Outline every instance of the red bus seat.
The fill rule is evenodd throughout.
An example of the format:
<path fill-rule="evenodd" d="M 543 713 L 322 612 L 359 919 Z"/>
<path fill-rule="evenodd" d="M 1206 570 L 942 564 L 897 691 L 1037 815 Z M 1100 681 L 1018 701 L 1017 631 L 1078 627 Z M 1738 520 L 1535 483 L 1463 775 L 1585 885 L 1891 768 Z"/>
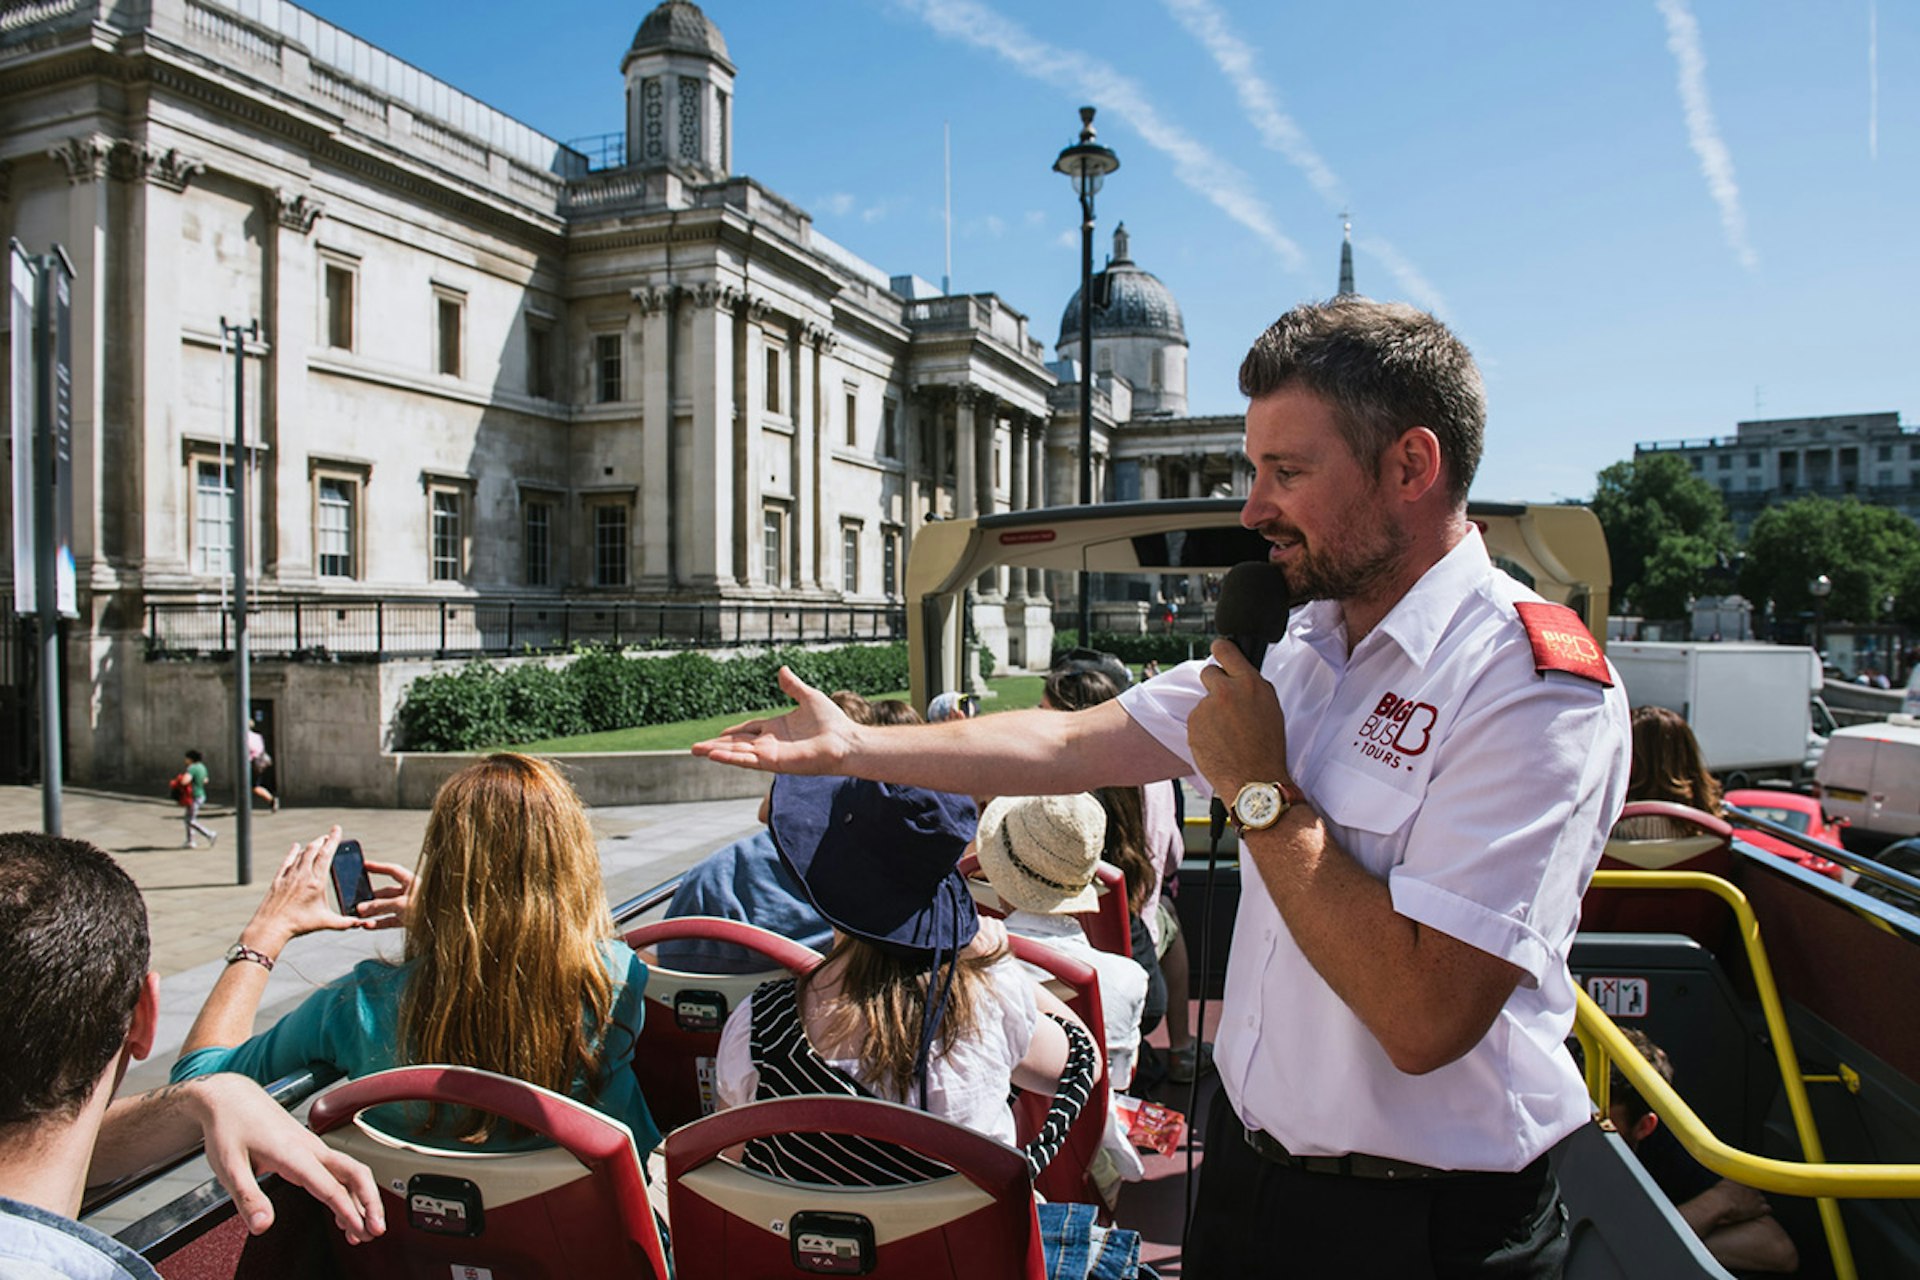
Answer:
<path fill-rule="evenodd" d="M 457 1066 L 427 1065 L 391 1069 L 345 1083 L 316 1099 L 309 1115 L 309 1126 L 332 1146 L 369 1165 L 381 1190 L 389 1230 L 374 1242 L 352 1247 L 338 1231 L 330 1231 L 343 1275 L 392 1280 L 422 1275 L 569 1276 L 605 1275 L 664 1280 L 669 1271 L 631 1133 L 621 1122 L 569 1098 L 503 1075 Z M 381 1134 L 360 1118 L 365 1109 L 395 1102 L 428 1102 L 473 1107 L 532 1130 L 556 1145 L 527 1151 L 444 1150 Z"/>
<path fill-rule="evenodd" d="M 1089 1172 L 1108 1126 L 1111 1090 L 1104 1075 L 1067 1131 L 1067 1140 L 1035 1180 L 1035 1190 L 1050 1202 L 1080 1202 L 1098 1206 L 1106 1203 Z M 1096 972 L 1088 963 L 1029 938 L 1008 936 L 1013 957 L 1047 971 L 1053 978 L 1047 985 L 1082 1019 L 1092 1034 L 1098 1059 L 1104 1065 L 1107 1061 L 1104 1014 Z M 1051 1099 L 1047 1096 L 1022 1091 L 1016 1098 L 1014 1108 L 1018 1141 L 1023 1144 L 1033 1140 L 1044 1122 Z"/>
<path fill-rule="evenodd" d="M 1606 845 L 1598 868 L 1602 870 L 1681 870 L 1705 872 L 1730 878 L 1733 870 L 1732 826 L 1721 818 L 1687 806 L 1666 802 L 1628 802 Z M 1589 889 L 1583 900 L 1580 927 L 1583 931 L 1668 932 L 1689 936 L 1723 958 L 1733 919 L 1722 902 L 1703 892 L 1674 890 Z"/>
<path fill-rule="evenodd" d="M 650 964 L 643 1026 L 635 1046 L 634 1069 L 651 1114 L 663 1133 L 713 1112 L 712 1075 L 721 1032 L 728 1014 L 763 983 L 792 974 L 807 973 L 823 959 L 818 952 L 777 934 L 737 920 L 690 915 L 651 922 L 624 935 L 628 944 L 637 951 L 670 939 L 697 939 L 726 942 L 746 948 L 769 959 L 768 970 L 747 974 L 715 974 L 684 972 Z"/>
<path fill-rule="evenodd" d="M 1022 1153 L 997 1141 L 908 1107 L 869 1098 L 807 1096 L 760 1102 L 726 1110 L 672 1132 L 666 1140 L 670 1211 L 675 1236 L 692 1244 L 677 1253 L 677 1280 L 719 1280 L 749 1276 L 759 1280 L 828 1273 L 902 1277 L 908 1280 L 1041 1279 L 1045 1272 L 1031 1183 Z M 859 1136 L 896 1144 L 954 1168 L 954 1175 L 908 1186 L 842 1188 L 792 1182 L 752 1171 L 720 1156 L 724 1151 L 755 1137 L 794 1131 Z"/>
<path fill-rule="evenodd" d="M 1131 922 L 1127 907 L 1124 875 L 1119 868 L 1103 861 L 1096 864 L 1094 883 L 1100 902 L 1095 911 L 1074 914 L 1095 949 L 1131 958 Z M 961 859 L 957 867 L 966 879 L 980 914 L 997 918 L 1004 915 L 990 883 L 981 872 L 977 855 L 969 853 Z"/>

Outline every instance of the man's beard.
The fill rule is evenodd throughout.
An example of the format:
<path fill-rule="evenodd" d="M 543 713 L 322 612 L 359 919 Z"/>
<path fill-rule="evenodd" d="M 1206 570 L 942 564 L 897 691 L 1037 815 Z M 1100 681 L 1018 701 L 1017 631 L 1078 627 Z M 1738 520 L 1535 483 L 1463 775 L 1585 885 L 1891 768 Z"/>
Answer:
<path fill-rule="evenodd" d="M 1301 540 L 1299 555 L 1280 564 L 1293 604 L 1313 600 L 1345 601 L 1366 596 L 1391 582 L 1403 562 L 1410 540 L 1403 528 L 1372 513 L 1371 507 L 1358 503 L 1353 509 L 1355 525 L 1365 529 L 1365 533 L 1348 546 L 1318 547 Z M 1260 527 L 1260 533 L 1271 541 L 1300 538 L 1299 531 L 1276 522 Z"/>

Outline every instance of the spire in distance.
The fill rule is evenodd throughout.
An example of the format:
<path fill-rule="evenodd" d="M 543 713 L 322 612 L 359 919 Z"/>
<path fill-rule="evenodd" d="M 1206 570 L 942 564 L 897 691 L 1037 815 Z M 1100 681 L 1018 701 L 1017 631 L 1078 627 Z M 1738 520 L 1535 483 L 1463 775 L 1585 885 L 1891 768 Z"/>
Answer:
<path fill-rule="evenodd" d="M 1350 217 L 1344 210 L 1342 214 L 1344 233 L 1337 296 L 1351 296 L 1356 294 L 1354 279 Z"/>

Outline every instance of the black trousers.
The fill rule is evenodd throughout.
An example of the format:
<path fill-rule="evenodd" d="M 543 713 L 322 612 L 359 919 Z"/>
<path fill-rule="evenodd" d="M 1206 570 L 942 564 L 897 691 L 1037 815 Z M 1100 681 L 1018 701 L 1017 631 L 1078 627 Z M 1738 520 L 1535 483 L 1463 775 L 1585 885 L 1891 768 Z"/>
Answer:
<path fill-rule="evenodd" d="M 1188 1280 L 1242 1280 L 1254 1277 L 1341 1277 L 1345 1280 L 1454 1280 L 1546 1280 L 1563 1274 L 1568 1244 L 1564 1210 L 1545 1156 L 1519 1173 L 1392 1181 L 1307 1172 L 1266 1159 L 1246 1144 L 1242 1127 L 1224 1094 L 1216 1094 L 1210 1109 L 1198 1201 L 1181 1274 Z"/>

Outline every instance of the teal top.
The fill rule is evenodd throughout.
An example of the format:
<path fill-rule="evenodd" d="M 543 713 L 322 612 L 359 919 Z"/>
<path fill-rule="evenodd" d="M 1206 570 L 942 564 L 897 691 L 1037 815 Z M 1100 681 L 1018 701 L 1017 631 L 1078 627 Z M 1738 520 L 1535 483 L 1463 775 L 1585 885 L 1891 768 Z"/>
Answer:
<path fill-rule="evenodd" d="M 347 976 L 314 993 L 266 1031 L 235 1047 L 208 1047 L 184 1054 L 171 1068 L 174 1082 L 219 1072 L 238 1072 L 265 1085 L 319 1062 L 354 1078 L 399 1066 L 399 1004 L 411 966 L 369 959 L 358 964 Z M 596 1084 L 578 1077 L 569 1095 L 628 1125 L 642 1161 L 661 1140 L 630 1064 L 643 1019 L 648 968 L 624 943 L 602 942 L 602 956 L 616 985 L 610 1025 L 601 1039 L 601 1078 Z M 419 1133 L 425 1109 L 380 1108 L 368 1114 L 382 1129 L 401 1137 Z M 507 1140 L 502 1127 L 482 1149 L 512 1149 L 540 1142 Z"/>
<path fill-rule="evenodd" d="M 209 772 L 203 761 L 195 761 L 189 763 L 185 771 L 191 781 L 195 803 L 204 803 L 206 799 L 206 790 L 209 779 Z"/>

